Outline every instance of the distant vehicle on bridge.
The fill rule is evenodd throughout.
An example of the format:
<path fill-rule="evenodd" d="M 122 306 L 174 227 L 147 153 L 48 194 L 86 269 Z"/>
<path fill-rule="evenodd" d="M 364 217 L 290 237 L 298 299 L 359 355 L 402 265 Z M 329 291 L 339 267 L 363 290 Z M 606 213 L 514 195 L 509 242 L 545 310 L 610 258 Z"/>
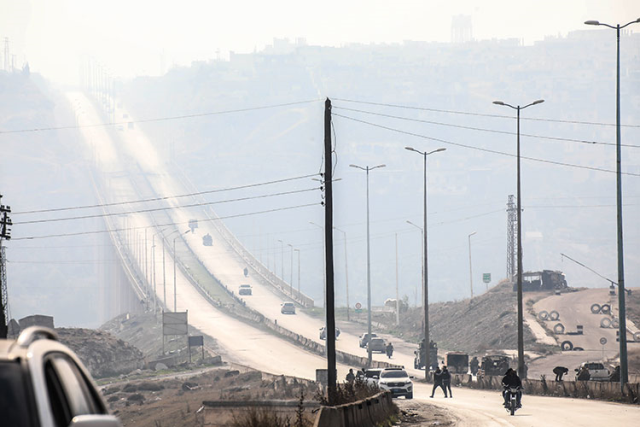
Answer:
<path fill-rule="evenodd" d="M 250 285 L 248 284 L 241 284 L 239 288 L 238 294 L 241 295 L 248 295 L 248 296 L 252 295 L 252 289 Z"/>
<path fill-rule="evenodd" d="M 284 314 L 296 314 L 296 311 L 295 306 L 293 302 L 283 302 L 281 305 L 281 313 Z"/>

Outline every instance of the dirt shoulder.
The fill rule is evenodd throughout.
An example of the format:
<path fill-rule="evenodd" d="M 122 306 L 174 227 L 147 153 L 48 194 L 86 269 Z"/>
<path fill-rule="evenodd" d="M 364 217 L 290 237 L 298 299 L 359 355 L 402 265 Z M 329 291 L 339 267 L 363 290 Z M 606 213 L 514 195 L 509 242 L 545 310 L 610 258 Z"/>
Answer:
<path fill-rule="evenodd" d="M 408 425 L 416 427 L 447 426 L 456 426 L 458 420 L 449 410 L 438 406 L 426 403 L 413 401 L 414 400 L 397 399 L 395 402 L 401 412 L 400 421 L 400 425 Z"/>

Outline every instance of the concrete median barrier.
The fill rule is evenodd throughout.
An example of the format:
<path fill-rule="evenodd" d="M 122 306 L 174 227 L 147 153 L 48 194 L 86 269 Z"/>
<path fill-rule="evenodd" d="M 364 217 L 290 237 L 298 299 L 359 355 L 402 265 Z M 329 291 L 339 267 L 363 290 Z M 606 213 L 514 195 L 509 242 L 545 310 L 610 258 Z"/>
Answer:
<path fill-rule="evenodd" d="M 325 406 L 321 407 L 315 420 L 314 427 L 367 427 L 381 425 L 397 412 L 396 408 L 389 393 L 380 393 L 376 395 L 366 399 L 351 403 L 333 407 Z"/>

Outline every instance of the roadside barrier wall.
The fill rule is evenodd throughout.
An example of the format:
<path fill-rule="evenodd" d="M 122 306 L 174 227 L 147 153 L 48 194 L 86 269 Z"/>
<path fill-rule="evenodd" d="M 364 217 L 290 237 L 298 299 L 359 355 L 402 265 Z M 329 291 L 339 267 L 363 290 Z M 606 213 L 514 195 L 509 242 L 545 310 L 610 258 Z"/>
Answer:
<path fill-rule="evenodd" d="M 389 419 L 389 418 L 398 411 L 393 402 L 390 394 L 383 392 L 369 398 L 352 403 L 332 407 L 326 406 L 321 407 L 315 420 L 314 427 L 369 427 L 377 425 Z"/>
<path fill-rule="evenodd" d="M 636 404 L 640 403 L 638 397 L 640 394 L 640 384 L 636 383 L 627 383 L 625 386 L 625 392 L 622 394 L 619 382 L 595 381 L 565 381 L 559 382 L 544 380 L 527 379 L 523 381 L 524 394 L 562 397 L 581 398 L 587 398 L 607 400 L 613 400 Z M 486 376 L 475 381 L 471 375 L 462 375 L 454 374 L 452 384 L 477 389 L 502 390 L 501 381 L 502 377 L 496 376 Z"/>

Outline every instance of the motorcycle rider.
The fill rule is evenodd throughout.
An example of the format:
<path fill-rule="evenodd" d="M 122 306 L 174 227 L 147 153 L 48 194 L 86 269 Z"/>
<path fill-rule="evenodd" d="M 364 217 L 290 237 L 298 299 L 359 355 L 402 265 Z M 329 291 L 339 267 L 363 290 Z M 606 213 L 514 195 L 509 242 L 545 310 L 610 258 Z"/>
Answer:
<path fill-rule="evenodd" d="M 394 349 L 392 344 L 393 343 L 389 342 L 386 347 L 386 355 L 389 357 L 387 358 L 391 358 Z"/>
<path fill-rule="evenodd" d="M 516 403 L 518 408 L 522 407 L 521 406 L 521 399 L 522 393 L 521 391 L 522 387 L 522 383 L 516 371 L 511 368 L 509 368 L 506 372 L 502 380 L 504 405 L 506 408 L 509 404 L 508 399 L 508 392 L 507 392 L 509 388 L 517 388 Z"/>

